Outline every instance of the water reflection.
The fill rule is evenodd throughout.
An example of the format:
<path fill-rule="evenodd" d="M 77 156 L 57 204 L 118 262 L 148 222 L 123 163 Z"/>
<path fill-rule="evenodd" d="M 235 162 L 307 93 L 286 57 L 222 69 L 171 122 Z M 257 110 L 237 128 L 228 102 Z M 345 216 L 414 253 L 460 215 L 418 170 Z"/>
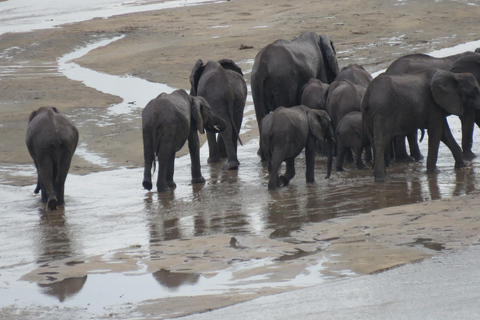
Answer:
<path fill-rule="evenodd" d="M 66 298 L 72 297 L 79 293 L 82 289 L 86 282 L 87 276 L 77 277 L 64 279 L 64 280 L 47 284 L 41 283 L 37 285 L 42 289 L 42 293 L 47 295 L 56 297 L 60 302 L 64 302 Z"/>
<path fill-rule="evenodd" d="M 184 285 L 194 285 L 199 281 L 200 275 L 194 273 L 172 272 L 168 270 L 162 269 L 152 274 L 155 279 L 160 285 L 169 289 L 169 290 L 176 291 L 180 287 Z"/>

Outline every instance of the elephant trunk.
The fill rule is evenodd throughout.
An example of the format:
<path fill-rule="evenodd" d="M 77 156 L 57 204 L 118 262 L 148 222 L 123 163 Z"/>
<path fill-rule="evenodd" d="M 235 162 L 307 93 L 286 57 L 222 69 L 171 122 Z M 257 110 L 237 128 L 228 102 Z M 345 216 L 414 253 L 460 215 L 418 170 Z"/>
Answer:
<path fill-rule="evenodd" d="M 334 138 L 332 137 L 327 139 L 328 150 L 327 153 L 327 174 L 325 178 L 326 179 L 330 178 L 332 169 L 333 161 L 334 142 Z"/>

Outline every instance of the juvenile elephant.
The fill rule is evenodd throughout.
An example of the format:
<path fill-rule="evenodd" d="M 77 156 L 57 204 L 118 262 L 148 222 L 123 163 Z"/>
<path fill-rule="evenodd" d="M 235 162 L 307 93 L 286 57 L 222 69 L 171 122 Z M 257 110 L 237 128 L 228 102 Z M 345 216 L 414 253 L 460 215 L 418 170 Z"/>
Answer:
<path fill-rule="evenodd" d="M 387 69 L 385 73 L 390 74 L 402 74 L 415 72 L 426 69 L 432 68 L 436 68 L 448 71 L 458 59 L 459 59 L 473 55 L 478 55 L 473 52 L 469 51 L 440 58 L 436 58 L 426 54 L 411 54 L 403 56 L 394 61 Z M 395 157 L 397 161 L 405 162 L 406 161 L 412 161 L 412 159 L 407 153 L 405 146 L 405 136 L 400 136 L 395 138 Z M 417 138 L 417 133 L 406 136 L 409 142 L 411 155 L 417 162 L 423 158 L 418 147 Z M 464 151 L 464 154 L 470 157 L 471 148 L 467 147 Z M 471 130 L 473 133 L 473 123 L 472 121 Z M 464 73 L 469 71 L 460 71 Z M 468 141 L 464 143 L 468 145 Z"/>
<path fill-rule="evenodd" d="M 54 107 L 42 107 L 37 110 L 32 112 L 29 117 L 29 122 L 26 135 L 26 142 L 28 150 L 34 162 L 38 175 L 37 186 L 34 193 L 41 191 L 42 202 L 47 203 L 49 209 L 53 210 L 57 209 L 57 205 L 64 205 L 64 185 L 70 167 L 71 161 L 77 146 L 79 137 L 78 131 L 72 122 L 70 121 Z"/>
<path fill-rule="evenodd" d="M 209 105 L 204 98 L 191 96 L 182 88 L 169 94 L 163 93 L 148 103 L 142 113 L 142 125 L 145 165 L 144 172 L 143 187 L 148 190 L 152 189 L 151 173 L 153 164 L 155 167 L 155 157 L 158 157 L 158 168 L 157 191 L 164 192 L 174 189 L 176 185 L 173 180 L 175 153 L 181 149 L 187 140 L 191 159 L 191 165 L 192 183 L 201 183 L 206 182 L 201 173 L 199 148 L 200 144 L 197 129 L 199 133 L 210 132 L 220 132 L 224 130 L 226 125 L 222 119 L 212 114 Z"/>
<path fill-rule="evenodd" d="M 373 79 L 370 73 L 364 69 L 364 67 L 355 63 L 352 63 L 342 69 L 335 79 L 337 81 L 348 80 L 357 85 L 363 86 L 363 87 L 367 88 L 370 83 Z"/>
<path fill-rule="evenodd" d="M 330 118 L 326 112 L 322 110 L 313 110 L 301 105 L 296 107 L 286 108 L 282 107 L 278 108 L 272 113 L 266 116 L 262 121 L 262 131 L 260 135 L 260 144 L 267 162 L 270 177 L 268 184 L 268 190 L 274 190 L 283 185 L 288 185 L 290 180 L 295 176 L 294 160 L 301 152 L 305 147 L 306 169 L 306 182 L 314 182 L 315 150 L 315 145 L 316 139 L 326 140 L 330 141 L 330 151 L 327 163 L 327 174 L 326 179 L 330 177 L 332 165 L 332 145 L 333 131 Z M 286 174 L 279 177 L 278 172 L 283 161 L 286 161 Z"/>
<path fill-rule="evenodd" d="M 300 89 L 300 104 L 308 107 L 312 109 L 321 110 L 326 110 L 326 103 L 328 95 L 329 84 L 324 83 L 318 79 L 312 78 Z"/>
<path fill-rule="evenodd" d="M 204 65 L 201 59 L 197 61 L 191 73 L 190 78 L 191 89 L 190 94 L 194 96 L 202 96 L 208 102 L 211 107 L 212 113 L 223 119 L 226 124 L 225 130 L 218 135 L 218 141 L 214 132 L 207 132 L 209 148 L 209 163 L 219 162 L 221 157 L 228 157 L 226 169 L 237 169 L 240 164 L 237 157 L 237 140 L 241 142 L 239 135 L 240 129 L 242 123 L 247 93 L 247 88 L 241 69 L 233 60 L 224 59 L 219 61 L 209 61 Z"/>
<path fill-rule="evenodd" d="M 362 117 L 369 139 L 373 143 L 375 161 L 374 166 L 375 181 L 382 181 L 386 180 L 385 159 L 385 152 L 393 136 L 412 134 L 419 129 L 427 129 L 429 139 L 428 144 L 427 173 L 436 172 L 436 164 L 440 140 L 446 144 L 451 151 L 455 159 L 455 168 L 465 167 L 461 148 L 457 144 L 449 128 L 446 117 L 451 114 L 462 116 L 466 108 L 480 110 L 480 93 L 478 85 L 473 75 L 466 73 L 454 73 L 438 69 L 428 69 L 414 73 L 399 75 L 382 74 L 374 79 L 368 88 L 362 103 Z"/>
<path fill-rule="evenodd" d="M 338 146 L 338 154 L 336 158 L 336 171 L 344 171 L 343 166 L 344 158 L 348 150 L 353 149 L 356 157 L 356 161 L 357 169 L 364 169 L 365 166 L 362 160 L 362 154 L 365 147 L 366 160 L 368 161 L 372 159 L 370 144 L 367 136 L 363 129 L 362 114 L 360 111 L 352 111 L 343 117 L 338 124 L 336 131 L 336 135 Z"/>
<path fill-rule="evenodd" d="M 299 105 L 301 88 L 312 78 L 318 79 L 325 83 L 332 83 L 339 72 L 335 49 L 330 37 L 324 35 L 320 36 L 313 32 L 303 32 L 300 36 L 292 41 L 278 40 L 266 46 L 256 55 L 251 76 L 251 88 L 258 125 L 261 131 L 261 121 L 270 112 L 281 106 L 288 107 Z"/>

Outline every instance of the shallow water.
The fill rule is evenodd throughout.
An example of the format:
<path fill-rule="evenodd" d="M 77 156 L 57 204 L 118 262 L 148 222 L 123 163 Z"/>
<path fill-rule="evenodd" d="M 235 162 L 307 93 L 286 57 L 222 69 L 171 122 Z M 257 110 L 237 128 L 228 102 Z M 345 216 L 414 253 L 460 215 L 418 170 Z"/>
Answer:
<path fill-rule="evenodd" d="M 69 257 L 103 255 L 121 248 L 145 247 L 165 241 L 213 234 L 244 235 L 284 238 L 305 225 L 341 216 L 365 213 L 376 209 L 478 192 L 479 160 L 475 159 L 467 169 L 453 170 L 453 159 L 448 149 L 441 144 L 437 166 L 441 173 L 434 175 L 425 175 L 425 163 L 395 164 L 387 170 L 392 178 L 385 183 L 374 183 L 371 170 L 357 171 L 352 164 L 347 164 L 345 172 L 332 174 L 331 179 L 324 179 L 326 160 L 318 157 L 316 164 L 316 184 L 306 184 L 304 176 L 305 168 L 303 154 L 296 161 L 297 174 L 289 186 L 274 192 L 267 192 L 267 171 L 256 154 L 259 139 L 254 139 L 239 148 L 240 167 L 238 171 L 225 171 L 222 164 L 207 165 L 208 146 L 201 148 L 202 172 L 207 181 L 205 185 L 191 185 L 190 180 L 190 161 L 188 156 L 177 159 L 175 165 L 176 190 L 163 194 L 144 190 L 141 185 L 143 169 L 118 169 L 81 176 L 69 174 L 66 185 L 66 205 L 55 212 L 47 212 L 38 195 L 33 194 L 34 186 L 18 187 L 0 183 L 2 206 L 0 218 L 0 233 L 2 240 L 0 274 L 0 306 L 31 304 L 50 306 L 62 302 L 61 306 L 82 306 L 94 313 L 111 305 L 157 298 L 222 292 L 233 286 L 300 286 L 324 281 L 320 275 L 321 261 L 293 280 L 282 283 L 263 282 L 253 277 L 248 284 L 234 281 L 231 275 L 234 270 L 272 264 L 267 260 L 234 263 L 232 267 L 209 279 L 197 274 L 169 274 L 161 270 L 154 273 L 108 274 L 93 273 L 83 277 L 73 278 L 47 285 L 19 281 L 20 277 L 40 265 Z M 92 119 L 108 126 L 114 116 L 137 120 L 144 101 L 129 107 L 128 102 L 134 98 L 126 97 L 123 106 L 114 106 L 100 115 L 92 114 Z M 68 61 L 77 56 L 77 51 L 59 60 L 59 71 L 92 86 L 97 86 L 89 80 L 98 76 L 112 77 L 85 70 Z M 77 154 L 94 163 L 109 169 L 108 160 L 90 153 L 87 146 L 80 145 Z M 10 175 L 31 176 L 35 182 L 35 173 L 32 165 L 29 170 L 24 166 L 0 168 Z M 249 95 L 246 118 L 241 133 L 246 135 L 255 125 L 252 102 Z M 460 122 L 454 117 L 449 117 L 449 123 L 458 142 L 460 138 Z M 251 69 L 252 61 L 244 61 L 239 64 L 248 76 Z M 419 146 L 426 157 L 427 138 Z M 474 141 L 480 141 L 479 132 L 476 128 Z M 474 150 L 480 154 L 480 146 L 474 143 Z M 120 82 L 132 79 L 111 77 Z M 99 88 L 103 91 L 121 95 L 104 88 Z M 94 43 L 91 48 L 108 43 Z M 154 85 L 152 98 L 158 93 Z M 129 297 L 129 291 L 138 294 Z M 88 113 L 92 110 L 77 110 Z"/>

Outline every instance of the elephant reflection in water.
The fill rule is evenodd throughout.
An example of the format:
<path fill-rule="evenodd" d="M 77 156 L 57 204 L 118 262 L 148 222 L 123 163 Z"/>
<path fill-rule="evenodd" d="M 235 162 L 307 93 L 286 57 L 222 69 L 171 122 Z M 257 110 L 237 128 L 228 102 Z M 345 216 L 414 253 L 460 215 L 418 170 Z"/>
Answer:
<path fill-rule="evenodd" d="M 41 283 L 38 284 L 43 290 L 45 294 L 57 297 L 60 302 L 64 302 L 66 298 L 73 296 L 80 292 L 85 284 L 87 279 L 87 275 L 81 277 L 67 278 L 63 280 L 47 284 Z"/>
<path fill-rule="evenodd" d="M 193 273 L 174 272 L 164 269 L 162 269 L 153 273 L 153 277 L 157 280 L 159 284 L 173 291 L 184 285 L 193 285 L 197 283 L 201 275 Z"/>

